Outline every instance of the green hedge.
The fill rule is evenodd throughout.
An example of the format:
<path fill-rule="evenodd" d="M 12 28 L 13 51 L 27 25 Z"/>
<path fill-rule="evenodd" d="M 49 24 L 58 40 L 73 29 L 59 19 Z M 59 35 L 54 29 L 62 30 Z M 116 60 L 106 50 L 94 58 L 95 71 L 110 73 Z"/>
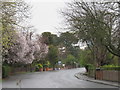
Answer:
<path fill-rule="evenodd" d="M 91 64 L 90 64 L 83 65 L 89 69 L 95 69 L 95 66 Z"/>
<path fill-rule="evenodd" d="M 102 68 L 100 69 L 107 70 L 120 70 L 120 66 L 110 65 L 105 65 L 100 67 Z"/>
<path fill-rule="evenodd" d="M 2 66 L 2 78 L 5 78 L 9 76 L 11 69 L 9 66 Z"/>

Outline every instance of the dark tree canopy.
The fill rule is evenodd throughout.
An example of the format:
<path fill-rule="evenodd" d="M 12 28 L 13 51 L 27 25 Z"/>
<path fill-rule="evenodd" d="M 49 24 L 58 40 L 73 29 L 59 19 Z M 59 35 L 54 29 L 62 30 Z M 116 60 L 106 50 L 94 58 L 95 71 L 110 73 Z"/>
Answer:
<path fill-rule="evenodd" d="M 50 45 L 49 48 L 48 55 L 48 59 L 52 65 L 54 69 L 56 62 L 57 64 L 58 58 L 58 48 L 56 46 Z"/>
<path fill-rule="evenodd" d="M 43 31 L 42 36 L 44 40 L 44 43 L 48 45 L 58 45 L 58 39 L 57 35 L 53 34 L 50 33 L 52 32 L 44 32 Z"/>

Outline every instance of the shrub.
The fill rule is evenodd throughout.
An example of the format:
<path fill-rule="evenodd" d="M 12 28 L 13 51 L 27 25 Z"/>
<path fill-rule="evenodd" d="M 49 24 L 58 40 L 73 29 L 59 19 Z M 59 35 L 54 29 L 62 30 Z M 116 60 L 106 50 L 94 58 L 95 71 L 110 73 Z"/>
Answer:
<path fill-rule="evenodd" d="M 102 68 L 100 69 L 107 70 L 120 70 L 120 66 L 112 65 L 105 65 L 100 67 Z"/>
<path fill-rule="evenodd" d="M 48 61 L 47 60 L 46 64 L 49 68 L 50 65 L 50 62 Z"/>
<path fill-rule="evenodd" d="M 45 68 L 50 66 L 47 64 L 43 64 L 43 68 L 44 66 Z"/>
<path fill-rule="evenodd" d="M 43 68 L 43 65 L 41 64 L 36 64 L 35 67 L 35 71 L 39 71 L 40 68 Z"/>
<path fill-rule="evenodd" d="M 39 69 L 40 68 L 43 68 L 43 65 L 42 64 L 38 64 Z"/>
<path fill-rule="evenodd" d="M 2 66 L 2 78 L 5 78 L 9 76 L 11 69 L 9 66 Z"/>
<path fill-rule="evenodd" d="M 38 65 L 35 65 L 35 71 L 39 71 L 39 69 Z"/>
<path fill-rule="evenodd" d="M 87 73 L 89 69 L 95 69 L 94 65 L 90 64 L 86 64 L 83 66 L 85 66 Z"/>

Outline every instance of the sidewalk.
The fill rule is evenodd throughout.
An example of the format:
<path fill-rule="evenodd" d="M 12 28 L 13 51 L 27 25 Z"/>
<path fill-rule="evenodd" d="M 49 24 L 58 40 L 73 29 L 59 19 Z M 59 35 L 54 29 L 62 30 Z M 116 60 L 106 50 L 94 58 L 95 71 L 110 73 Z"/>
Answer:
<path fill-rule="evenodd" d="M 77 73 L 76 72 L 75 77 L 82 80 L 93 82 L 96 83 L 100 83 L 101 84 L 113 86 L 118 87 L 120 87 L 120 83 L 108 81 L 102 80 L 96 80 L 93 78 L 89 77 L 85 75 L 83 74 L 85 73 Z"/>

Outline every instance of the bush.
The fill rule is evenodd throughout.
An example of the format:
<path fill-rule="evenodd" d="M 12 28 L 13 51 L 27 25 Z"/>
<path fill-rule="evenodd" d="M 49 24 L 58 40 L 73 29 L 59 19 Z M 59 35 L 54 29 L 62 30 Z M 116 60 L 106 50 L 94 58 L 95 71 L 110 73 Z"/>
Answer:
<path fill-rule="evenodd" d="M 47 60 L 45 64 L 43 64 L 43 68 L 44 67 L 46 68 L 50 66 L 50 62 L 48 61 Z"/>
<path fill-rule="evenodd" d="M 39 71 L 39 68 L 37 64 L 35 67 L 35 71 Z"/>
<path fill-rule="evenodd" d="M 40 68 L 43 68 L 43 65 L 42 64 L 38 64 L 39 69 Z"/>
<path fill-rule="evenodd" d="M 100 67 L 102 68 L 100 69 L 107 70 L 120 70 L 120 66 L 112 65 L 105 65 Z"/>
<path fill-rule="evenodd" d="M 2 66 L 2 78 L 5 78 L 9 76 L 11 69 L 9 66 Z"/>
<path fill-rule="evenodd" d="M 48 60 L 46 63 L 47 67 L 51 66 L 50 65 L 50 62 Z"/>
<path fill-rule="evenodd" d="M 40 68 L 43 68 L 43 65 L 42 64 L 39 64 L 35 65 L 35 71 L 39 71 Z"/>
<path fill-rule="evenodd" d="M 46 68 L 50 66 L 48 64 L 44 64 L 43 67 Z"/>
<path fill-rule="evenodd" d="M 90 64 L 85 64 L 87 65 L 84 65 L 86 69 L 87 73 L 89 69 L 95 69 L 94 65 Z"/>

